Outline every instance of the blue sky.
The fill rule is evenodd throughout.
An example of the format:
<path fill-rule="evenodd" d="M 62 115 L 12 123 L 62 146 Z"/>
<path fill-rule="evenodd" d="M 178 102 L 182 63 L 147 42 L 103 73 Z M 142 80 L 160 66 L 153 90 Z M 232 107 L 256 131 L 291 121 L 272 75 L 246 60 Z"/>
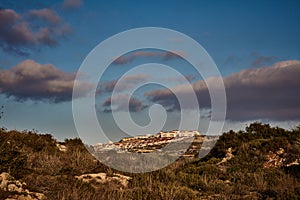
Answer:
<path fill-rule="evenodd" d="M 290 128 L 299 122 L 300 110 L 296 102 L 299 100 L 299 88 L 297 80 L 293 80 L 295 74 L 299 73 L 300 64 L 295 61 L 300 60 L 300 1 L 93 1 L 89 0 L 41 1 L 28 1 L 24 2 L 8 0 L 0 0 L 0 78 L 0 105 L 5 105 L 4 118 L 0 120 L 1 125 L 10 129 L 36 129 L 42 132 L 49 132 L 59 139 L 77 136 L 72 117 L 71 102 L 69 98 L 73 76 L 79 68 L 83 60 L 92 49 L 100 42 L 115 34 L 129 29 L 143 27 L 162 27 L 177 30 L 189 36 L 201 44 L 214 60 L 222 76 L 228 81 L 227 89 L 230 95 L 228 108 L 229 112 L 224 130 L 241 128 L 247 123 L 257 120 Z M 158 62 L 171 65 L 185 75 L 192 77 L 191 82 L 195 83 L 201 79 L 187 62 L 177 58 L 165 59 L 158 53 L 153 56 L 142 55 L 124 64 L 111 66 L 103 81 L 109 83 L 119 77 L 122 73 L 136 65 L 151 62 Z M 57 75 L 56 82 L 60 83 L 63 78 L 64 90 L 59 93 L 51 92 L 45 93 L 44 82 L 39 84 L 41 88 L 33 87 L 35 79 L 26 78 L 27 82 L 8 84 L 17 72 L 12 69 L 16 67 L 20 70 L 28 69 L 31 77 L 47 64 L 54 65 L 55 70 L 49 67 L 50 73 Z M 107 131 L 117 134 L 112 139 L 119 138 L 118 129 L 111 125 L 110 113 L 103 112 L 103 103 L 99 103 L 98 107 L 100 115 L 107 125 Z M 255 97 L 253 101 L 259 100 L 254 105 L 236 97 L 236 92 L 246 89 Z M 158 89 L 154 86 L 142 89 L 136 103 L 148 106 L 152 103 L 160 103 L 145 98 L 142 92 Z M 141 124 L 146 123 L 148 117 L 144 113 L 147 109 L 134 107 L 133 118 L 139 120 Z M 237 85 L 243 81 L 235 77 L 243 77 L 248 80 L 248 74 L 259 73 L 250 81 L 250 85 L 240 88 L 230 85 L 234 79 Z M 105 102 L 109 96 L 109 92 L 103 93 L 97 97 L 99 102 Z M 256 114 L 242 115 L 236 107 L 242 107 L 244 113 L 256 111 Z M 171 119 L 166 128 L 171 129 L 178 119 Z M 254 84 L 262 79 L 265 80 L 263 89 Z M 176 111 L 168 113 L 171 117 L 176 118 Z M 276 81 L 281 82 L 287 80 L 281 87 Z M 169 98 L 159 101 L 167 104 Z M 281 66 L 289 66 L 283 72 Z M 278 113 L 273 113 L 274 108 L 278 108 Z M 148 53 L 157 51 L 147 50 Z M 283 92 L 279 95 L 280 87 Z M 270 108 L 264 111 L 263 107 Z M 273 78 L 268 75 L 275 74 Z M 245 69 L 249 70 L 242 74 Z"/>

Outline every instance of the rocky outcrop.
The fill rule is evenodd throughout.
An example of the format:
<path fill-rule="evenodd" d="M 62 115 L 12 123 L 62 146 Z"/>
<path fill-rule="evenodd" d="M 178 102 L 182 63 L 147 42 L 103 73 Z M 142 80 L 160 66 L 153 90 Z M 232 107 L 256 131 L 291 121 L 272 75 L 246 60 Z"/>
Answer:
<path fill-rule="evenodd" d="M 227 162 L 229 160 L 233 158 L 234 156 L 232 153 L 233 151 L 231 147 L 229 149 L 228 147 L 225 157 L 218 163 L 216 164 L 219 165 L 220 165 Z"/>
<path fill-rule="evenodd" d="M 300 159 L 296 159 L 296 160 L 290 163 L 284 164 L 286 160 L 287 154 L 283 148 L 278 148 L 280 149 L 275 152 L 270 151 L 268 155 L 266 157 L 267 161 L 264 163 L 263 167 L 266 168 L 274 168 L 285 167 L 289 167 L 293 165 L 299 165 L 300 163 Z"/>
<path fill-rule="evenodd" d="M 65 152 L 67 151 L 67 147 L 64 145 L 57 143 L 56 144 L 57 147 L 60 151 Z"/>
<path fill-rule="evenodd" d="M 25 189 L 26 187 L 26 183 L 24 182 L 20 182 L 19 180 L 15 180 L 11 175 L 5 172 L 4 172 L 0 174 L 0 189 L 11 193 L 5 200 L 42 200 L 46 199 L 45 195 L 41 193 L 33 192 L 32 192 L 27 189 Z"/>
<path fill-rule="evenodd" d="M 85 182 L 92 184 L 92 186 L 97 187 L 97 184 L 102 184 L 114 181 L 119 182 L 120 185 L 125 188 L 127 187 L 129 182 L 132 178 L 131 177 L 115 173 L 114 172 L 113 176 L 109 176 L 105 173 L 98 173 L 94 174 L 85 174 L 78 176 L 74 177 Z"/>
<path fill-rule="evenodd" d="M 283 162 L 285 161 L 284 152 L 285 152 L 283 148 L 280 148 L 278 151 L 274 152 L 268 152 L 270 153 L 266 156 L 267 160 L 264 164 L 263 167 L 266 168 L 277 168 L 283 166 Z"/>

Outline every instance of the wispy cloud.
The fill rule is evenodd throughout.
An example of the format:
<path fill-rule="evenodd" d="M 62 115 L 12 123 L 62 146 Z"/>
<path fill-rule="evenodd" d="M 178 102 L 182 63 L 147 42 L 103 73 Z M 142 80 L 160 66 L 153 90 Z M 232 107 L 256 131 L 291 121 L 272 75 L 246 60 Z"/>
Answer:
<path fill-rule="evenodd" d="M 83 3 L 83 1 L 81 0 L 64 0 L 63 6 L 66 8 L 75 8 L 80 7 Z"/>
<path fill-rule="evenodd" d="M 226 65 L 230 65 L 237 64 L 240 60 L 240 58 L 235 55 L 230 55 L 225 59 L 224 64 Z"/>
<path fill-rule="evenodd" d="M 184 52 L 179 51 L 167 52 L 159 52 L 141 51 L 136 51 L 123 56 L 121 56 L 114 60 L 113 64 L 116 65 L 123 65 L 132 62 L 138 58 L 144 57 L 157 58 L 161 59 L 165 61 L 172 59 L 181 59 L 181 56 L 184 56 Z"/>
<path fill-rule="evenodd" d="M 191 82 L 195 81 L 198 77 L 198 76 L 191 74 L 187 75 L 178 77 L 168 77 L 164 79 L 167 81 L 171 81 L 175 82 L 180 83 L 187 81 Z"/>
<path fill-rule="evenodd" d="M 251 63 L 252 66 L 257 67 L 261 66 L 262 65 L 266 65 L 274 61 L 277 58 L 274 56 L 268 56 L 260 55 L 259 53 L 255 52 L 254 51 L 251 55 L 256 59 Z"/>
<path fill-rule="evenodd" d="M 46 64 L 42 65 L 32 60 L 27 60 L 20 63 L 14 67 L 9 70 L 0 70 L 0 94 L 4 94 L 8 97 L 13 97 L 15 100 L 20 101 L 30 100 L 37 101 L 43 101 L 57 103 L 71 100 L 75 76 L 75 73 L 70 73 L 62 71 L 58 69 L 54 66 L 50 64 Z M 76 86 L 78 87 L 78 98 L 86 95 L 90 90 L 92 86 L 89 82 L 85 81 L 79 81 Z"/>

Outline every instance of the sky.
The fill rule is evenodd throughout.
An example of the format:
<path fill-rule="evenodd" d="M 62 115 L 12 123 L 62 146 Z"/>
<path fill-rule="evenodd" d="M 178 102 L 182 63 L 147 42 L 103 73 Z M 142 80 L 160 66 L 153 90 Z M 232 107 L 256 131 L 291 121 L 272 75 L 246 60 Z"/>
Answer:
<path fill-rule="evenodd" d="M 169 0 L 159 1 L 120 1 L 64 0 L 45 1 L 29 0 L 25 1 L 9 0 L 0 0 L 0 105 L 4 106 L 4 115 L 0 122 L 0 126 L 8 129 L 27 130 L 36 130 L 41 133 L 50 133 L 59 140 L 66 138 L 78 137 L 72 114 L 72 92 L 76 74 L 86 57 L 99 43 L 116 34 L 133 28 L 152 27 L 160 27 L 175 30 L 185 34 L 201 44 L 216 64 L 224 82 L 227 99 L 227 112 L 223 131 L 243 129 L 246 124 L 257 121 L 289 129 L 299 125 L 300 113 L 300 1 L 260 1 L 173 1 Z M 103 127 L 110 140 L 117 140 L 127 135 L 117 127 L 112 118 L 112 110 L 123 113 L 127 109 L 122 100 L 128 99 L 128 90 L 134 86 L 149 80 L 162 81 L 188 95 L 186 87 L 187 83 L 193 87 L 197 96 L 202 115 L 199 131 L 205 133 L 209 121 L 211 105 L 209 94 L 204 78 L 184 58 L 186 52 L 179 51 L 169 52 L 153 49 L 142 49 L 125 54 L 116 59 L 107 69 L 97 85 L 96 102 L 95 108 L 99 122 Z M 170 90 L 157 84 L 148 84 L 136 90 L 129 103 L 130 116 L 138 124 L 144 126 L 149 123 L 149 110 L 153 104 L 161 104 L 166 110 L 167 120 L 162 130 L 172 130 L 178 128 L 180 105 Z M 111 106 L 113 101 L 111 95 L 118 79 L 135 66 L 148 63 L 158 63 L 171 66 L 187 79 L 150 68 L 139 73 L 124 76 L 125 81 L 117 93 L 117 105 Z M 89 95 L 92 86 L 88 80 L 82 80 L 77 84 L 81 91 L 75 99 L 84 98 Z M 92 138 L 86 142 L 94 142 Z"/>

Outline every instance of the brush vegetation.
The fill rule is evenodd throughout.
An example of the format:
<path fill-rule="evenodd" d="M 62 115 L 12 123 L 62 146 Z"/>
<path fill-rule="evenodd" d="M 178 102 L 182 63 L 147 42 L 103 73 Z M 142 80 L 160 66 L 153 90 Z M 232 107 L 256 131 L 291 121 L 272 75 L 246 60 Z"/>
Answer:
<path fill-rule="evenodd" d="M 39 134 L 34 131 L 9 131 L 4 129 L 0 130 L 0 172 L 7 172 L 19 180 L 26 182 L 28 190 L 42 193 L 49 199 L 83 200 L 104 199 L 127 199 L 180 200 L 185 199 L 189 200 L 196 199 L 300 199 L 300 168 L 298 164 L 288 165 L 300 158 L 300 127 L 290 130 L 286 130 L 276 127 L 271 127 L 267 124 L 253 123 L 246 127 L 245 131 L 230 131 L 222 135 L 211 152 L 203 159 L 195 158 L 191 159 L 182 158 L 166 168 L 149 173 L 139 174 L 122 173 L 105 166 L 98 161 L 88 152 L 80 139 L 67 139 L 59 144 L 67 146 L 67 151 L 63 152 L 58 149 L 56 140 L 50 134 Z M 101 184 L 96 188 L 91 185 L 75 178 L 75 176 L 90 173 L 99 173 L 100 171 L 109 174 L 117 173 L 132 177 L 128 186 L 124 187 L 117 182 L 109 182 Z M 284 150 L 280 164 L 266 167 L 265 164 L 272 153 L 275 154 L 280 149 Z M 232 148 L 232 158 L 218 165 L 228 153 L 228 148 Z M 4 199 L 9 196 L 9 192 L 0 190 L 0 199 Z"/>

